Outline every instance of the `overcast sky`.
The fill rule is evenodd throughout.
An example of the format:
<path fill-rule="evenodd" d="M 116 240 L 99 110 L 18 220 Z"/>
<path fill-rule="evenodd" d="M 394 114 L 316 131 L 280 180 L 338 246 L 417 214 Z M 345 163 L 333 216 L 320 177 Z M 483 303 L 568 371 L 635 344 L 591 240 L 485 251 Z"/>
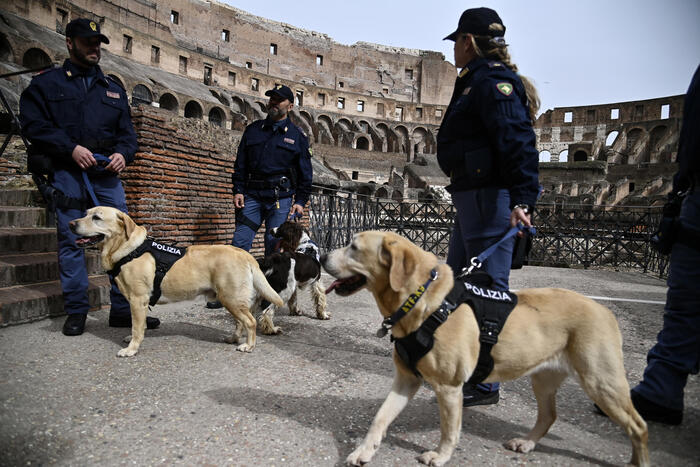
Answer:
<path fill-rule="evenodd" d="M 479 2 L 420 0 L 354 0 L 347 2 L 330 2 L 326 0 L 263 1 L 257 0 L 231 0 L 225 2 L 253 14 L 299 27 L 327 34 L 337 42 L 348 45 L 361 41 L 418 49 L 440 51 L 453 64 L 452 42 L 441 40 L 455 29 L 463 9 L 481 6 L 491 7 L 499 13 L 507 29 L 505 37 L 510 46 L 512 61 L 518 65 L 521 73 L 533 79 L 540 94 L 543 111 L 549 108 L 621 102 L 684 94 L 700 61 L 700 0 L 491 0 Z"/>

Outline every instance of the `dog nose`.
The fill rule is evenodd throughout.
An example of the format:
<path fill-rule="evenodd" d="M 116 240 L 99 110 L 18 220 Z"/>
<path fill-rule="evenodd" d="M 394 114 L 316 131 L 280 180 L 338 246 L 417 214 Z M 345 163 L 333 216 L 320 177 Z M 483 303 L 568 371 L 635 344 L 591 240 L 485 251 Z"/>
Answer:
<path fill-rule="evenodd" d="M 75 220 L 69 222 L 69 227 L 71 231 L 71 232 L 76 233 L 77 224 Z"/>

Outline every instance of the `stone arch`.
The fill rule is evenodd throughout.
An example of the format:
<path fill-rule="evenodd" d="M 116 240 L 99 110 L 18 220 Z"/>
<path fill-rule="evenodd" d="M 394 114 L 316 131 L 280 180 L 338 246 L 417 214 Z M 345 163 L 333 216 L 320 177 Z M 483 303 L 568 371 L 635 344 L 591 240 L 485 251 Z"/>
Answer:
<path fill-rule="evenodd" d="M 34 47 L 27 50 L 24 54 L 22 60 L 22 66 L 28 69 L 32 69 L 50 66 L 52 63 L 50 56 L 46 52 L 39 48 Z"/>
<path fill-rule="evenodd" d="M 120 86 L 126 90 L 126 86 L 123 79 L 121 77 L 114 73 L 109 73 L 107 76 L 117 83 Z"/>
<path fill-rule="evenodd" d="M 392 194 L 392 199 L 396 201 L 400 201 L 403 199 L 403 195 L 401 191 L 397 190 L 394 190 Z"/>
<path fill-rule="evenodd" d="M 132 93 L 132 105 L 141 104 L 141 103 L 150 105 L 153 100 L 153 95 L 150 89 L 146 86 L 142 84 L 138 84 L 133 87 Z"/>
<path fill-rule="evenodd" d="M 245 114 L 246 105 L 244 100 L 236 96 L 232 96 L 230 108 L 231 108 L 232 112 L 243 114 Z"/>
<path fill-rule="evenodd" d="M 397 137 L 397 146 L 395 152 L 403 153 L 407 155 L 406 161 L 410 163 L 411 154 L 413 149 L 410 143 L 408 129 L 402 125 L 398 125 L 393 129 Z"/>
<path fill-rule="evenodd" d="M 653 128 L 650 132 L 648 149 L 650 154 L 650 162 L 659 162 L 659 152 L 662 148 L 662 142 L 667 133 L 668 128 L 664 125 L 660 125 Z"/>
<path fill-rule="evenodd" d="M 356 138 L 354 145 L 356 149 L 365 150 L 371 150 L 370 143 L 369 139 L 365 136 L 360 136 Z"/>
<path fill-rule="evenodd" d="M 220 108 L 215 106 L 210 109 L 208 116 L 209 123 L 215 126 L 223 127 L 226 119 L 224 111 Z"/>
<path fill-rule="evenodd" d="M 358 188 L 357 193 L 359 196 L 363 196 L 367 197 L 371 195 L 372 194 L 372 190 L 370 186 L 366 184 L 363 184 Z"/>
<path fill-rule="evenodd" d="M 203 115 L 203 110 L 200 104 L 197 101 L 191 100 L 186 103 L 185 107 L 184 116 L 187 118 L 192 118 L 201 119 Z"/>
<path fill-rule="evenodd" d="M 573 160 L 575 162 L 584 162 L 588 160 L 588 156 L 587 152 L 581 149 L 579 149 L 574 153 Z"/>
<path fill-rule="evenodd" d="M 338 146 L 343 147 L 351 148 L 353 143 L 354 136 L 352 130 L 352 124 L 350 120 L 346 118 L 340 118 L 335 124 L 333 128 L 333 134 L 336 140 Z"/>
<path fill-rule="evenodd" d="M 551 155 L 550 151 L 546 150 L 544 150 L 539 153 L 539 162 L 551 162 Z"/>
<path fill-rule="evenodd" d="M 569 152 L 568 149 L 566 149 L 559 153 L 559 162 L 568 162 L 568 156 Z"/>
<path fill-rule="evenodd" d="M 177 113 L 179 107 L 179 103 L 177 97 L 170 93 L 165 93 L 160 96 L 159 100 L 159 104 L 161 108 Z"/>
<path fill-rule="evenodd" d="M 365 120 L 360 120 L 356 122 L 355 121 L 355 126 L 358 131 L 365 133 L 369 133 L 371 127 L 370 123 Z"/>
<path fill-rule="evenodd" d="M 316 137 L 317 131 L 313 124 L 313 119 L 309 113 L 305 110 L 301 110 L 297 112 L 296 111 L 297 123 L 307 135 L 311 143 L 317 141 Z"/>
<path fill-rule="evenodd" d="M 14 56 L 14 52 L 12 47 L 5 34 L 0 33 L 0 61 L 9 62 L 15 62 Z"/>
<path fill-rule="evenodd" d="M 610 132 L 609 132 L 606 138 L 605 145 L 607 147 L 612 147 L 613 145 L 617 140 L 620 131 L 614 130 Z"/>
<path fill-rule="evenodd" d="M 629 130 L 626 134 L 626 145 L 620 162 L 623 164 L 636 163 L 639 155 L 634 153 L 639 151 L 639 144 L 645 136 L 644 130 L 640 128 L 634 128 Z"/>
<path fill-rule="evenodd" d="M 413 160 L 420 154 L 429 153 L 425 150 L 429 143 L 428 141 L 429 133 L 425 128 L 421 127 L 416 127 L 413 131 L 411 137 L 411 141 L 412 145 L 411 149 L 412 159 Z"/>
<path fill-rule="evenodd" d="M 389 191 L 388 187 L 383 185 L 383 186 L 378 187 L 375 192 L 375 197 L 378 198 L 389 198 Z"/>
<path fill-rule="evenodd" d="M 388 127 L 385 123 L 378 123 L 373 129 L 371 126 L 371 133 L 373 141 L 373 147 L 378 151 L 385 152 L 389 152 L 389 142 L 388 140 L 390 131 Z"/>
<path fill-rule="evenodd" d="M 209 89 L 212 96 L 216 98 L 223 106 L 228 107 L 229 107 L 230 104 L 228 100 L 224 95 L 217 92 L 211 89 Z"/>
<path fill-rule="evenodd" d="M 335 144 L 335 138 L 333 135 L 333 125 L 332 120 L 329 116 L 325 115 L 319 115 L 316 120 L 318 129 L 318 133 L 317 142 L 331 145 Z"/>

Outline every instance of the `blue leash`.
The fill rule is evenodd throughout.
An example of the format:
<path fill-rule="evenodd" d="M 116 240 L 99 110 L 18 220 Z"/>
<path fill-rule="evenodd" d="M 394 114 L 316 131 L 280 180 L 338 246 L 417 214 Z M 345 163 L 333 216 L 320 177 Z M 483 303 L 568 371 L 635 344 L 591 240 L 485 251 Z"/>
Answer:
<path fill-rule="evenodd" d="M 97 167 L 92 167 L 86 171 L 87 170 L 82 170 L 82 176 L 86 190 L 87 190 L 92 200 L 94 206 L 99 206 L 100 204 L 96 196 L 92 185 L 90 180 L 88 176 L 88 171 L 97 174 L 105 171 L 104 167 L 106 167 L 111 161 L 108 157 L 101 154 L 93 153 L 93 156 L 97 162 Z"/>
<path fill-rule="evenodd" d="M 485 260 L 498 248 L 500 244 L 514 236 L 520 231 L 528 231 L 533 237 L 536 233 L 536 229 L 533 227 L 526 227 L 520 222 L 514 227 L 510 228 L 502 238 L 475 257 L 471 258 L 471 265 L 467 271 L 468 275 L 475 268 L 480 268 Z"/>

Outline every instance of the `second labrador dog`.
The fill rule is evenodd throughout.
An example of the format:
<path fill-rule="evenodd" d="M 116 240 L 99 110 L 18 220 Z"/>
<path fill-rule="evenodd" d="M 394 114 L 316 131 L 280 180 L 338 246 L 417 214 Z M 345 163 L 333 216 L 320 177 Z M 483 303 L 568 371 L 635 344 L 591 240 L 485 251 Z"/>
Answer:
<path fill-rule="evenodd" d="M 484 382 L 507 381 L 529 374 L 537 401 L 538 412 L 536 424 L 526 437 L 509 440 L 505 446 L 514 451 L 525 453 L 532 451 L 539 440 L 545 435 L 556 418 L 555 399 L 557 390 L 569 374 L 575 374 L 587 395 L 613 420 L 624 428 L 632 443 L 632 465 L 649 466 L 647 425 L 633 406 L 623 364 L 621 336 L 614 316 L 607 308 L 577 293 L 563 289 L 543 288 L 523 290 L 517 293 L 518 302 L 505 323 L 491 352 L 495 366 Z M 436 257 L 396 234 L 372 231 L 355 235 L 350 246 L 333 251 L 321 260 L 325 270 L 338 279 L 328 288 L 345 297 L 365 287 L 373 294 L 382 316 L 388 319 L 412 294 L 422 294 L 411 311 L 390 329 L 395 338 L 401 338 L 415 331 L 441 304 L 454 285 L 454 277 L 449 266 L 439 263 Z M 449 460 L 458 441 L 462 424 L 462 385 L 473 374 L 479 355 L 479 327 L 470 306 L 462 303 L 435 332 L 433 348 L 417 362 L 417 370 L 436 392 L 440 414 L 441 437 L 437 450 L 424 452 L 418 459 L 427 465 L 441 465 Z M 407 367 L 394 351 L 395 377 L 391 391 L 379 410 L 364 440 L 347 458 L 347 464 L 360 465 L 371 460 L 388 427 L 420 387 L 422 379 Z M 433 270 L 437 271 L 437 278 L 429 287 L 425 285 Z"/>
<path fill-rule="evenodd" d="M 278 295 L 270 286 L 254 258 L 243 250 L 227 245 L 189 246 L 185 254 L 170 267 L 161 283 L 162 294 L 158 304 L 192 299 L 203 294 L 212 300 L 217 297 L 247 333 L 246 342 L 237 346 L 238 351 L 252 352 L 256 342 L 256 322 L 250 311 L 251 306 L 260 296 L 281 307 L 282 301 Z M 135 224 L 129 216 L 114 208 L 100 206 L 89 209 L 85 217 L 71 221 L 69 226 L 73 232 L 80 236 L 75 243 L 79 246 L 99 245 L 102 265 L 105 270 L 111 270 L 117 262 L 126 257 L 143 244 L 147 237 L 146 229 Z M 117 352 L 119 357 L 135 356 L 144 337 L 145 320 L 156 272 L 156 263 L 153 255 L 147 252 L 122 265 L 115 279 L 120 290 L 130 303 L 132 318 L 132 332 L 129 346 Z M 237 343 L 240 336 L 239 325 L 229 342 Z"/>

